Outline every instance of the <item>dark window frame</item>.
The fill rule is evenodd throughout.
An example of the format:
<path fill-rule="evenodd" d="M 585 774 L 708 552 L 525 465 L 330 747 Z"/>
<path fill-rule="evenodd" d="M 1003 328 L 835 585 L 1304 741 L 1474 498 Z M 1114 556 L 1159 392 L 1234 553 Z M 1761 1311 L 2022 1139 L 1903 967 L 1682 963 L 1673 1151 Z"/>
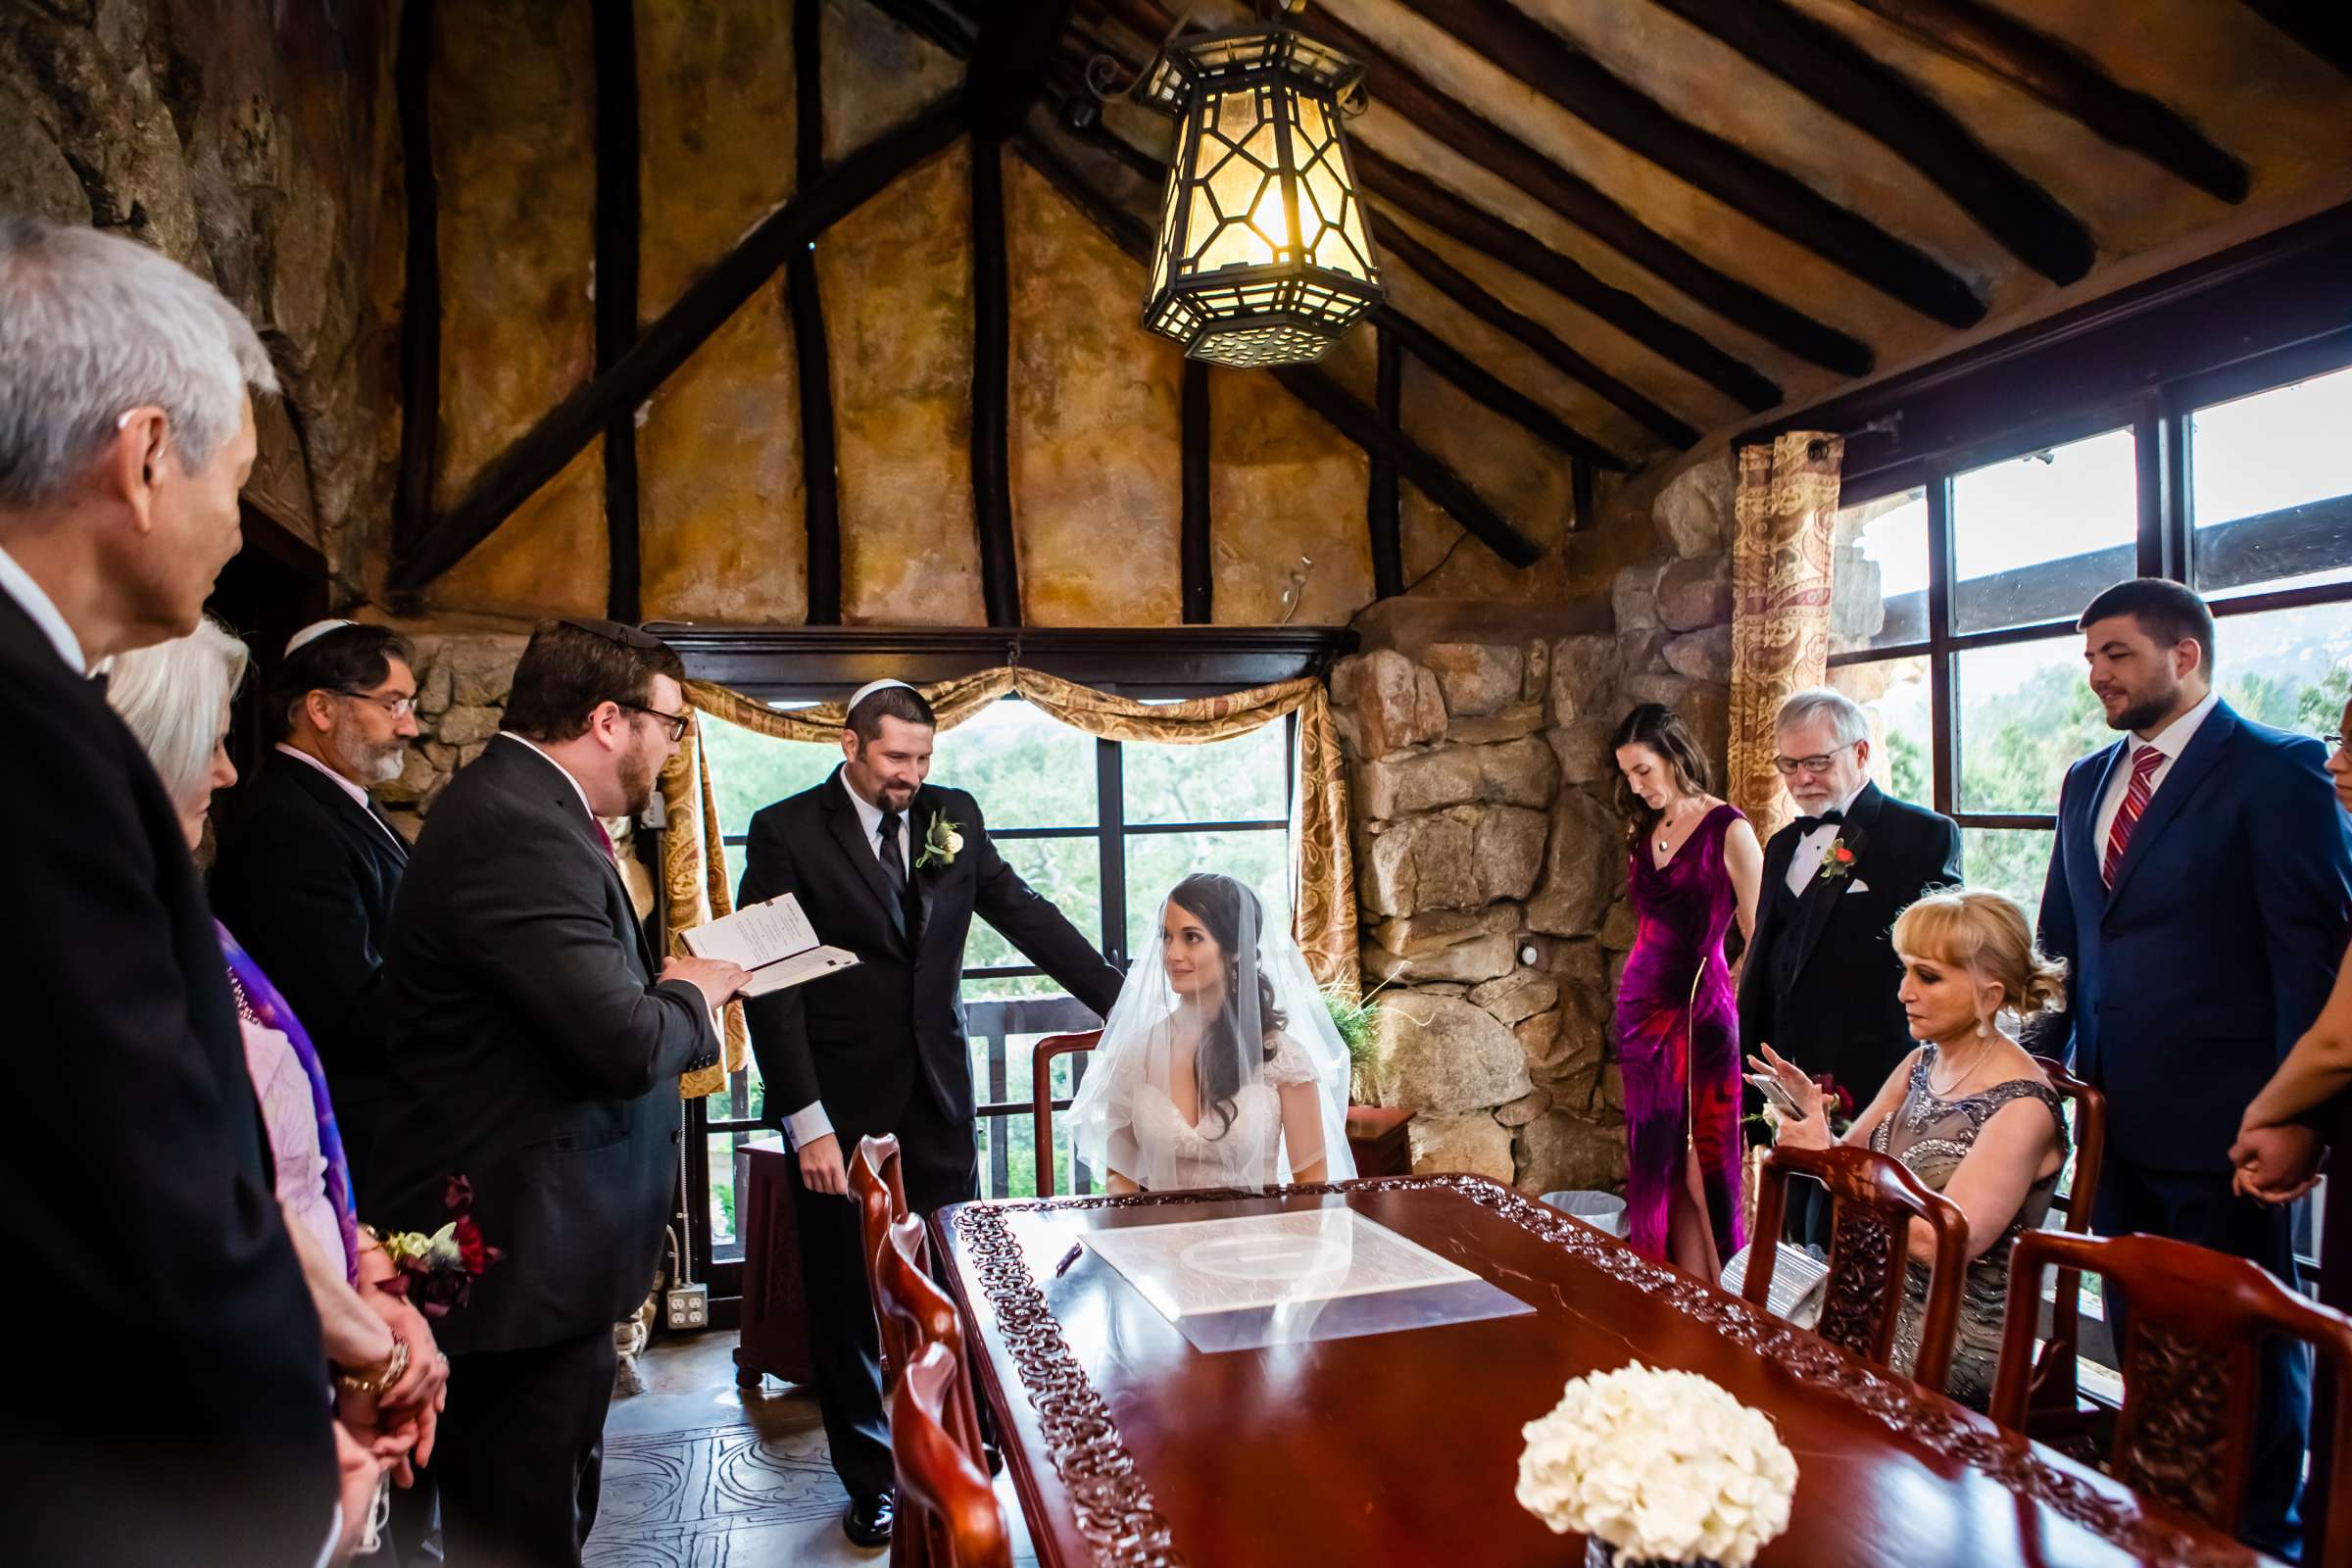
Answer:
<path fill-rule="evenodd" d="M 1133 630 L 911 630 L 828 627 L 726 630 L 680 626 L 658 628 L 686 661 L 691 678 L 718 680 L 760 702 L 818 702 L 844 698 L 870 678 L 906 671 L 902 678 L 935 681 L 1012 662 L 1100 688 L 1146 701 L 1209 696 L 1321 671 L 1355 644 L 1345 628 L 1141 628 Z M 1287 832 L 1296 810 L 1298 717 L 1286 716 L 1286 817 L 1173 823 L 1125 822 L 1123 754 L 1119 742 L 1097 739 L 1097 808 L 1095 824 L 991 829 L 997 841 L 1095 837 L 1101 849 L 1102 951 L 1125 966 L 1125 844 L 1130 836 L 1215 831 Z M 711 1289 L 714 1324 L 724 1327 L 741 1293 L 742 1260 L 717 1257 L 710 1218 L 710 1138 L 771 1133 L 764 1123 L 750 1116 L 748 1072 L 731 1075 L 725 1090 L 686 1104 L 680 1200 L 693 1275 Z M 966 1004 L 972 1035 L 990 1046 L 975 1116 L 995 1131 L 1030 1114 L 1031 1102 L 1007 1077 L 1006 1036 L 1087 1027 L 1092 1015 L 1071 998 L 984 1000 Z M 984 1194 L 1004 1186 L 1008 1139 L 993 1136 L 981 1167 Z M 1033 965 L 1011 964 L 966 968 L 963 979 L 1037 975 Z M 735 1187 L 740 1226 L 747 1171 L 738 1156 Z M 730 833 L 723 842 L 739 847 L 745 836 Z"/>

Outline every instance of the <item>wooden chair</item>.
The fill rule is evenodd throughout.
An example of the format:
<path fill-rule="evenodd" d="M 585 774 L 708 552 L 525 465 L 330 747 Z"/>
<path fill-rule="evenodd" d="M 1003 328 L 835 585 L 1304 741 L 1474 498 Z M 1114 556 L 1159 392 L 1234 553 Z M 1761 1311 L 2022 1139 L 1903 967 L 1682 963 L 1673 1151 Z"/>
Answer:
<path fill-rule="evenodd" d="M 882 1370 L 885 1393 L 894 1387 L 899 1370 L 906 1363 L 903 1348 L 894 1341 L 894 1325 L 880 1310 L 879 1256 L 888 1245 L 888 1229 L 896 1221 L 909 1217 L 904 1189 L 901 1151 L 894 1134 L 861 1138 L 848 1164 L 847 1177 L 852 1199 L 858 1204 L 861 1239 L 860 1250 L 870 1300 L 876 1305 L 880 1336 Z"/>
<path fill-rule="evenodd" d="M 2027 1403 L 2042 1426 L 2046 1441 L 2059 1438 L 2061 1422 L 2075 1430 L 2066 1435 L 2087 1440 L 2105 1413 L 2089 1414 L 2082 1410 L 2079 1384 L 2081 1274 L 2074 1269 L 2061 1269 L 2057 1276 L 2048 1334 L 2035 1361 Z M 2063 1062 L 2038 1054 L 2034 1058 L 2062 1099 L 2073 1105 L 2074 1173 L 2067 1196 L 2054 1201 L 2051 1212 L 2061 1218 L 2058 1230 L 2089 1235 L 2104 1144 L 2106 1105 L 2103 1092 L 2072 1075 Z M 2073 1444 L 2061 1443 L 2068 1452 L 2074 1451 Z"/>
<path fill-rule="evenodd" d="M 1925 1220 L 1935 1233 L 1936 1250 L 1919 1348 L 1911 1374 L 1916 1381 L 1940 1393 L 1946 1385 L 1967 1260 L 1967 1219 L 1956 1203 L 1928 1188 L 1900 1161 L 1865 1149 L 1841 1146 L 1824 1150 L 1775 1148 L 1765 1160 L 1752 1247 L 1741 1294 L 1752 1305 L 1765 1306 L 1776 1263 L 1789 1173 L 1811 1176 L 1833 1194 L 1832 1231 L 1824 1303 L 1814 1332 L 1880 1366 L 1890 1366 L 1906 1283 L 1910 1220 Z"/>
<path fill-rule="evenodd" d="M 2099 1274 L 2110 1303 L 2120 1298 L 2128 1309 L 2119 1353 L 2126 1391 L 2107 1468 L 2134 1490 L 2234 1535 L 2240 1527 L 2250 1479 L 2261 1343 L 2269 1334 L 2300 1339 L 2314 1346 L 2322 1373 L 2332 1377 L 2335 1399 L 2331 1474 L 2322 1479 L 2331 1499 L 2352 1495 L 2352 1317 L 2306 1299 L 2252 1263 L 2171 1239 L 2140 1235 L 2109 1239 L 2032 1231 L 2014 1244 L 2001 1359 L 1988 1412 L 2002 1425 L 2027 1433 L 2041 1271 L 2048 1265 Z M 2329 1509 L 2324 1544 L 2307 1561 L 2352 1563 L 2352 1510 Z"/>
<path fill-rule="evenodd" d="M 1041 1199 L 1054 1196 L 1055 1162 L 1053 1139 L 1053 1114 L 1056 1104 L 1052 1092 L 1052 1063 L 1057 1056 L 1081 1054 L 1093 1051 L 1102 1037 L 1099 1030 L 1050 1036 L 1038 1041 L 1033 1053 L 1033 1090 L 1032 1110 L 1037 1171 L 1036 1192 Z"/>
<path fill-rule="evenodd" d="M 985 1469 L 952 1437 L 945 1411 L 955 1391 L 963 1388 L 960 1363 L 945 1345 L 931 1344 L 916 1350 L 892 1398 L 891 1439 L 901 1514 L 897 1530 L 922 1542 L 920 1556 L 931 1568 L 1011 1568 L 1009 1532 Z"/>
<path fill-rule="evenodd" d="M 954 1302 L 928 1272 L 926 1244 L 921 1220 L 910 1217 L 893 1223 L 878 1257 L 879 1285 L 876 1300 L 879 1317 L 894 1334 L 907 1365 L 930 1345 L 945 1346 L 960 1368 L 966 1364 L 962 1322 Z M 974 1396 L 967 1379 L 951 1396 L 950 1428 L 974 1460 L 985 1460 Z"/>

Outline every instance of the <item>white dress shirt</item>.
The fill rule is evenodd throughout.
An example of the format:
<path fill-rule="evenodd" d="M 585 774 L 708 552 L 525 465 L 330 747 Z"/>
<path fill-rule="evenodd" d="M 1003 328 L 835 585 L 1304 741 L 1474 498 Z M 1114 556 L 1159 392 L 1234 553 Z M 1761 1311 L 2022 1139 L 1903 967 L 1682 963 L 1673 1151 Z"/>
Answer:
<path fill-rule="evenodd" d="M 1809 882 L 1818 874 L 1821 862 L 1840 831 L 1842 823 L 1824 823 L 1804 835 L 1798 842 L 1791 857 L 1786 879 L 1788 891 L 1801 897 Z M 1830 808 L 1842 815 L 1851 809 L 1854 802 L 1869 782 L 1866 777 L 1862 784 Z"/>
<path fill-rule="evenodd" d="M 0 550 L 0 592 L 5 592 L 49 639 L 63 662 L 78 675 L 87 675 L 87 660 L 75 634 L 46 591 L 4 550 Z"/>
<path fill-rule="evenodd" d="M 406 853 L 408 848 L 375 813 L 370 799 L 365 790 L 318 758 L 283 742 L 275 744 L 274 750 L 315 769 L 337 785 L 369 818 L 379 830 L 384 831 Z"/>
<path fill-rule="evenodd" d="M 2207 696 L 2149 741 L 2128 736 L 2125 754 L 2114 768 L 2094 825 L 2092 852 L 2095 862 L 2103 863 L 2113 824 L 2128 794 L 2132 772 L 2140 751 L 2153 746 L 2164 758 L 2154 765 L 2148 785 L 2151 799 L 2219 700 L 2219 692 L 2209 692 Z"/>
<path fill-rule="evenodd" d="M 815 1101 L 785 1117 L 787 1139 L 796 1151 L 817 1139 L 833 1135 L 834 1130 L 820 1101 Z M 880 862 L 883 808 L 864 800 L 849 783 L 845 770 L 837 779 L 857 813 L 864 841 Z M 909 812 L 901 812 L 897 834 L 901 865 L 911 873 Z"/>

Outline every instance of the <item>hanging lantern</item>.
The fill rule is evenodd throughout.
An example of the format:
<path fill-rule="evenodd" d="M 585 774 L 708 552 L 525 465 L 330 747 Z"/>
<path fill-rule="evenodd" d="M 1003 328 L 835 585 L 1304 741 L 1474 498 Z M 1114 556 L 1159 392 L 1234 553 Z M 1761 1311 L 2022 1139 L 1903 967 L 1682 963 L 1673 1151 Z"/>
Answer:
<path fill-rule="evenodd" d="M 1386 296 L 1343 135 L 1341 99 L 1354 89 L 1363 72 L 1353 61 L 1285 26 L 1264 25 L 1169 41 L 1136 89 L 1135 98 L 1180 121 L 1143 324 L 1181 343 L 1192 358 L 1238 368 L 1292 364 L 1318 360 L 1356 318 Z"/>

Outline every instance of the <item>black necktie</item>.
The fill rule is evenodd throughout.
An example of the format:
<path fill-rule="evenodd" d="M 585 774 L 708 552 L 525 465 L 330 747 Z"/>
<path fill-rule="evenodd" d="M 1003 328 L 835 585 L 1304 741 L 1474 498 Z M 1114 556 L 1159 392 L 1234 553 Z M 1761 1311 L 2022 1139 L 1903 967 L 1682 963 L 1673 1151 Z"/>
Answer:
<path fill-rule="evenodd" d="M 1800 816 L 1795 819 L 1795 825 L 1799 830 L 1801 835 L 1810 833 L 1822 826 L 1842 824 L 1843 818 L 1842 810 L 1833 809 L 1818 816 Z"/>
<path fill-rule="evenodd" d="M 879 858 L 885 876 L 891 887 L 897 923 L 904 929 L 907 876 L 900 842 L 901 814 L 885 808 L 881 816 L 879 831 Z"/>

